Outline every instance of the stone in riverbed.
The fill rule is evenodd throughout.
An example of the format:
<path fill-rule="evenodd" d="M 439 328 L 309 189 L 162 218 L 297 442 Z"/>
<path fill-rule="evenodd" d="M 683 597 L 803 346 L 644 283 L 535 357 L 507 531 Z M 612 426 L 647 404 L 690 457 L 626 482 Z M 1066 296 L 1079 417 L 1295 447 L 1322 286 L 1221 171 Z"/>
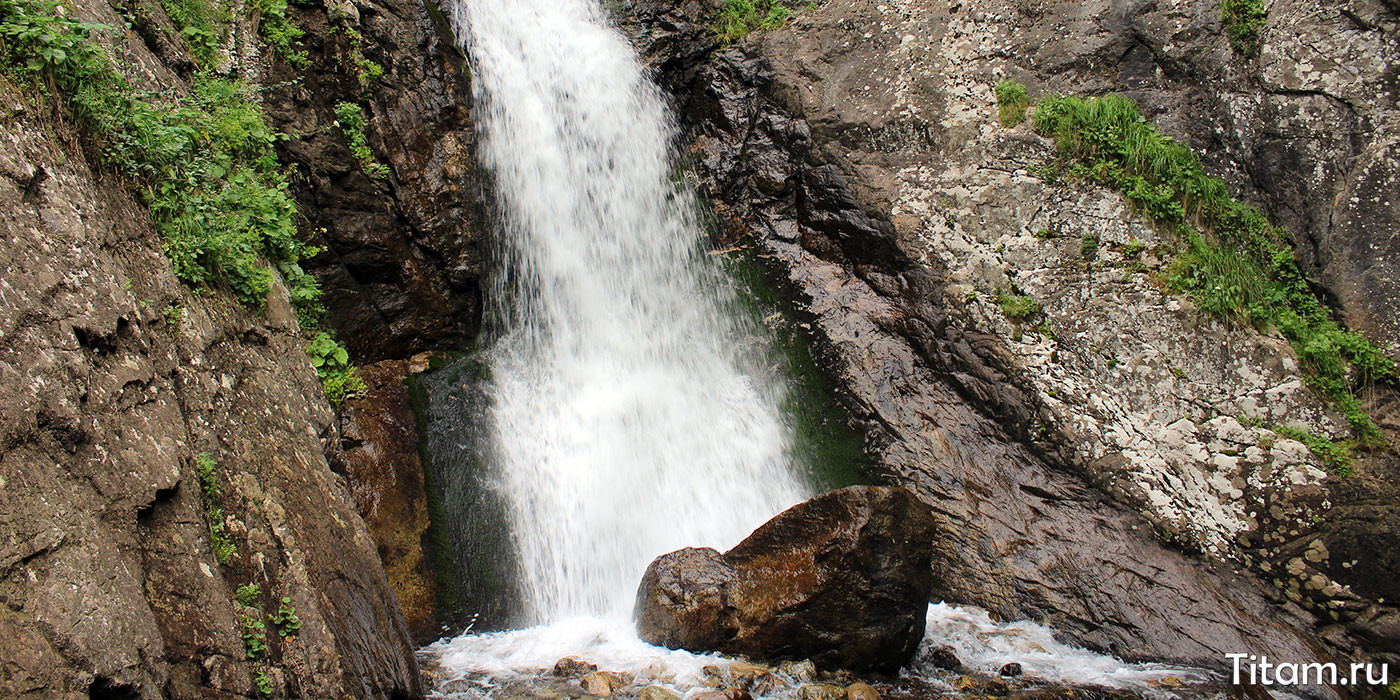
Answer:
<path fill-rule="evenodd" d="M 876 689 L 868 684 L 857 682 L 847 686 L 845 690 L 845 700 L 880 700 L 880 694 Z"/>
<path fill-rule="evenodd" d="M 570 677 L 589 673 L 597 670 L 597 666 L 573 657 L 563 657 L 555 665 L 553 669 L 553 675 L 561 677 Z"/>
<path fill-rule="evenodd" d="M 583 676 L 580 680 L 580 684 L 585 692 L 595 696 L 608 697 L 615 691 L 631 682 L 632 678 L 625 674 L 607 671 L 594 671 Z"/>
<path fill-rule="evenodd" d="M 769 521 L 724 555 L 710 549 L 685 549 L 662 556 L 650 565 L 639 587 L 636 608 L 639 636 L 649 643 L 699 652 L 720 651 L 756 659 L 809 658 L 825 668 L 895 671 L 911 658 L 921 638 L 932 581 L 930 559 L 936 525 L 928 508 L 908 491 L 896 488 L 857 486 L 827 493 L 795 506 Z"/>
<path fill-rule="evenodd" d="M 639 691 L 638 696 L 639 700 L 680 700 L 679 696 L 673 692 L 663 687 L 654 685 L 650 685 L 643 688 Z"/>

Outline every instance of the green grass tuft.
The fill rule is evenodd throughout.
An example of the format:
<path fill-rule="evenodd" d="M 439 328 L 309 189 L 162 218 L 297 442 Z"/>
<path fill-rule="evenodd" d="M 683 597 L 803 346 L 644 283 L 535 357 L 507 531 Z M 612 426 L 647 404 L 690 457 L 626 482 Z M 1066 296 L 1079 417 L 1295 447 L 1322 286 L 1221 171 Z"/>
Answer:
<path fill-rule="evenodd" d="M 1029 296 L 1012 294 L 1003 294 L 998 296 L 998 301 L 1004 314 L 1013 321 L 1021 322 L 1039 315 L 1042 311 L 1041 305 L 1035 300 Z"/>
<path fill-rule="evenodd" d="M 1283 437 L 1304 443 L 1322 463 L 1328 472 L 1340 476 L 1350 475 L 1353 468 L 1353 460 L 1351 444 L 1346 441 L 1338 442 L 1306 431 L 1286 426 L 1273 426 L 1272 431 Z"/>
<path fill-rule="evenodd" d="M 1169 283 L 1174 290 L 1190 294 L 1202 309 L 1215 315 L 1238 318 L 1262 328 L 1275 327 L 1290 341 L 1304 365 L 1306 382 L 1343 411 L 1360 446 L 1383 443 L 1382 435 L 1356 397 L 1357 390 L 1374 381 L 1396 381 L 1396 365 L 1372 343 L 1353 331 L 1343 329 L 1313 292 L 1296 264 L 1287 231 L 1272 224 L 1258 209 L 1234 199 L 1221 179 L 1209 176 L 1194 152 L 1160 133 L 1140 115 L 1134 101 L 1116 95 L 1099 98 L 1055 97 L 1044 99 L 1035 110 L 1034 121 L 1037 132 L 1054 139 L 1063 160 L 1075 163 L 1070 173 L 1117 190 L 1153 221 L 1178 235 L 1182 248 L 1170 268 Z"/>
<path fill-rule="evenodd" d="M 998 83 L 995 87 L 995 92 L 997 100 L 999 120 L 1002 126 L 1008 128 L 1013 127 L 1024 121 L 1030 102 L 1025 86 L 1017 81 L 1008 78 Z"/>
<path fill-rule="evenodd" d="M 723 44 L 734 43 L 756 30 L 770 30 L 780 28 L 791 18 L 793 11 L 776 0 L 726 0 L 711 26 Z"/>

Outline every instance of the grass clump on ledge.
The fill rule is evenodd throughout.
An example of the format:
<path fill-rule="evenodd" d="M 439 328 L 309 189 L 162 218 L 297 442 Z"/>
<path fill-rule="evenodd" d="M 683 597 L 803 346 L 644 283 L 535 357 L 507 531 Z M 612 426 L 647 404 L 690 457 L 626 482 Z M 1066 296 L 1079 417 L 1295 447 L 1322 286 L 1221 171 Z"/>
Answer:
<path fill-rule="evenodd" d="M 1267 11 L 1263 0 L 1220 0 L 1220 16 L 1232 49 L 1236 54 L 1246 57 L 1252 56 L 1258 51 L 1259 37 L 1267 22 Z"/>
<path fill-rule="evenodd" d="M 998 83 L 995 87 L 995 93 L 997 101 L 999 121 L 1003 127 L 1010 128 L 1020 124 L 1025 118 L 1030 103 L 1026 87 L 1017 81 L 1008 78 Z"/>
<path fill-rule="evenodd" d="M 1009 294 L 999 294 L 998 301 L 1004 314 L 1013 321 L 1022 322 L 1041 314 L 1042 306 L 1034 299 L 1025 295 Z"/>
<path fill-rule="evenodd" d="M 1322 463 L 1327 471 L 1338 476 L 1349 476 L 1353 467 L 1353 459 L 1350 444 L 1346 441 L 1339 442 L 1299 429 L 1286 426 L 1275 426 L 1271 429 L 1281 437 L 1302 442 Z"/>
<path fill-rule="evenodd" d="M 1234 199 L 1221 179 L 1207 175 L 1199 158 L 1190 149 L 1161 134 L 1141 116 L 1134 102 L 1118 95 L 1097 98 L 1053 97 L 1041 101 L 1034 112 L 1036 132 L 1054 139 L 1062 159 L 1073 162 L 1070 174 L 1113 188 L 1157 224 L 1178 234 L 1180 251 L 1170 268 L 1169 285 L 1176 291 L 1190 294 L 1202 309 L 1215 315 L 1238 318 L 1261 328 L 1275 327 L 1289 340 L 1303 364 L 1306 382 L 1342 410 L 1358 443 L 1371 446 L 1382 442 L 1382 435 L 1356 397 L 1356 392 L 1373 381 L 1396 381 L 1396 365 L 1365 337 L 1341 327 L 1311 289 L 1296 263 L 1287 231 L 1271 223 L 1259 209 Z"/>
<path fill-rule="evenodd" d="M 782 26 L 792 17 L 793 11 L 776 0 L 726 0 L 711 26 L 724 44 L 736 42 L 756 30 L 772 30 Z"/>

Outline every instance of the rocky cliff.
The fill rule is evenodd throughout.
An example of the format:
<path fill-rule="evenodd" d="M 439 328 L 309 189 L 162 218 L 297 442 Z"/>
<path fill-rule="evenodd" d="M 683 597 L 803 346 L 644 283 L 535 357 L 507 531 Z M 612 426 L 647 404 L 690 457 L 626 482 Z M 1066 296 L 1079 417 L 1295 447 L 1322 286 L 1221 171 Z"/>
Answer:
<path fill-rule="evenodd" d="M 1393 237 L 1396 202 L 1389 195 L 1391 173 L 1373 161 L 1394 137 L 1395 7 L 1377 3 L 1274 3 L 1254 58 L 1235 54 L 1222 28 L 1218 2 L 1106 3 L 966 1 L 864 3 L 836 1 L 803 7 L 786 26 L 721 47 L 707 24 L 721 3 L 656 1 L 633 4 L 620 18 L 676 97 L 693 170 L 730 237 L 755 249 L 791 287 L 885 477 L 921 493 L 953 533 L 936 558 L 942 596 L 1046 622 L 1086 645 L 1131 658 L 1161 658 L 1219 666 L 1230 649 L 1267 650 L 1271 657 L 1309 659 L 1336 652 L 1393 659 L 1399 618 L 1390 606 L 1396 562 L 1388 552 L 1357 549 L 1359 540 L 1396 537 L 1396 460 L 1392 446 L 1362 454 L 1351 476 L 1328 475 L 1294 431 L 1345 437 L 1343 416 L 1305 384 L 1306 369 L 1283 338 L 1202 311 L 1162 282 L 1181 244 L 1114 192 L 1088 181 L 1044 176 L 1058 156 L 1054 144 L 1025 125 L 1000 125 L 993 87 L 1009 75 L 1029 85 L 1030 95 L 1123 93 L 1136 99 L 1153 124 L 1202 153 L 1208 169 L 1294 231 L 1303 267 L 1345 320 L 1384 346 L 1393 343 Z M 1367 410 L 1394 441 L 1394 391 L 1383 383 L 1367 390 Z M 1007 298 L 1034 300 L 1023 312 L 1007 308 Z"/>
<path fill-rule="evenodd" d="M 60 69 L 46 68 L 35 80 L 20 71 L 0 80 L 0 695 L 17 698 L 420 697 L 423 691 L 397 592 L 421 611 L 421 484 L 355 451 L 375 435 L 394 431 L 393 411 L 378 411 L 343 431 L 307 354 L 308 333 L 281 275 L 274 276 L 264 309 L 236 301 L 227 288 L 183 285 L 172 272 L 147 203 L 155 198 L 122 174 L 111 155 L 120 144 L 91 129 L 69 101 L 82 96 L 43 88 Z M 322 280 L 325 327 L 336 330 L 358 360 L 404 357 L 427 348 L 449 348 L 468 342 L 479 307 L 474 232 L 481 222 L 462 59 L 432 9 L 417 2 L 221 5 L 228 14 L 211 36 L 179 4 L 72 2 L 63 7 L 26 6 L 33 16 L 68 16 L 105 25 L 93 30 L 141 101 L 191 94 L 203 76 L 214 75 L 258 85 L 258 111 L 290 137 L 277 141 L 303 236 L 326 249 L 302 264 Z M 336 112 L 351 103 L 365 116 L 360 135 L 384 172 L 352 153 L 354 135 Z M 274 39 L 288 21 L 306 33 L 275 52 Z M 379 387 L 383 373 L 406 372 L 404 363 L 365 373 Z M 420 499 L 399 509 L 379 506 L 416 491 Z M 392 586 L 379 552 L 395 562 Z M 0 47 L 18 52 L 13 34 Z"/>

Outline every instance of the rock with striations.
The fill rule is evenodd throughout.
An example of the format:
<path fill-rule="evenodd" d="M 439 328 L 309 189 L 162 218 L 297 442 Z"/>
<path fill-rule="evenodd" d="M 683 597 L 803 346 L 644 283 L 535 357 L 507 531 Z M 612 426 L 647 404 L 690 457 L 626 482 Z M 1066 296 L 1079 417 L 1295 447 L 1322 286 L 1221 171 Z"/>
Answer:
<path fill-rule="evenodd" d="M 693 651 L 720 651 L 760 659 L 810 659 L 825 668 L 894 671 L 910 659 L 923 635 L 925 614 L 932 583 L 930 560 L 936 525 L 928 508 L 909 492 L 898 488 L 856 486 L 830 492 L 793 507 L 767 522 L 732 550 L 722 554 L 711 549 L 684 549 L 660 557 L 651 563 L 639 587 L 635 613 L 641 638 L 650 643 Z"/>

